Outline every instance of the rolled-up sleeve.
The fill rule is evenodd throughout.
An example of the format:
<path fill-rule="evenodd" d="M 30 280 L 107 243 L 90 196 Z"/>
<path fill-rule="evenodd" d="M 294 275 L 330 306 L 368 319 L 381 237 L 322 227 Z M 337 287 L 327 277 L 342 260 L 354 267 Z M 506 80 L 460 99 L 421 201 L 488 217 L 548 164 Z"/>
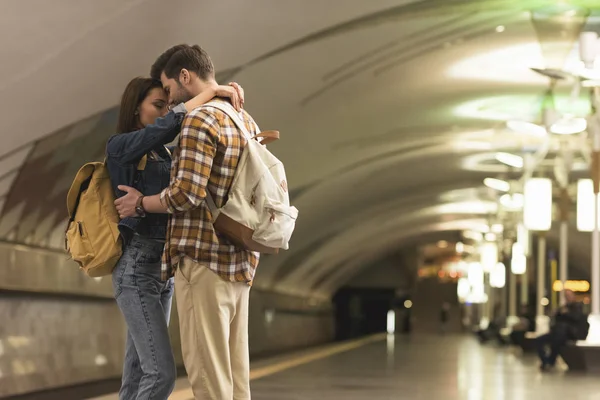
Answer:
<path fill-rule="evenodd" d="M 172 214 L 186 212 L 192 209 L 199 207 L 206 197 L 206 189 L 210 175 L 219 137 L 219 125 L 217 119 L 211 114 L 201 109 L 190 112 L 184 119 L 180 136 L 179 149 L 179 155 L 177 159 L 175 176 L 170 185 L 161 194 L 161 200 L 167 208 L 168 212 Z"/>

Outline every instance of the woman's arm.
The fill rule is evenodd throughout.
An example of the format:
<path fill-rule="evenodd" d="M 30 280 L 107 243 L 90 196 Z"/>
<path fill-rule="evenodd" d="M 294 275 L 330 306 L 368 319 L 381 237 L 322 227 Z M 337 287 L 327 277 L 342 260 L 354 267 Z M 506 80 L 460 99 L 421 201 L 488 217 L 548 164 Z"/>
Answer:
<path fill-rule="evenodd" d="M 186 113 L 210 101 L 216 96 L 229 98 L 234 106 L 239 112 L 242 108 L 244 101 L 244 91 L 237 83 L 231 83 L 227 86 L 221 86 L 215 85 L 204 91 L 187 102 L 175 106 L 163 117 L 157 118 L 154 124 L 149 125 L 142 129 L 130 133 L 115 135 L 109 138 L 106 151 L 107 157 L 121 164 L 137 163 L 147 153 L 158 146 L 167 144 L 173 141 L 180 132 L 181 124 Z"/>
<path fill-rule="evenodd" d="M 205 104 L 215 97 L 225 97 L 229 98 L 233 106 L 238 112 L 242 110 L 244 102 L 244 92 L 242 87 L 235 82 L 231 82 L 228 86 L 214 84 L 207 89 L 184 104 L 188 112 Z"/>
<path fill-rule="evenodd" d="M 106 152 L 108 158 L 122 164 L 137 163 L 146 154 L 158 146 L 169 143 L 174 140 L 180 131 L 181 124 L 187 112 L 187 110 L 184 104 L 180 104 L 167 113 L 164 117 L 157 118 L 154 124 L 149 125 L 142 129 L 130 133 L 114 135 L 108 140 Z"/>

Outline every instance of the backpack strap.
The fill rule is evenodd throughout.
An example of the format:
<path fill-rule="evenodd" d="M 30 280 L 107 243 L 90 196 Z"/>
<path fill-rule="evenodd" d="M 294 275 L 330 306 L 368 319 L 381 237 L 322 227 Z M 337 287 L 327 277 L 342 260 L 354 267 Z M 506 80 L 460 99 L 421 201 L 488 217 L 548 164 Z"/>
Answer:
<path fill-rule="evenodd" d="M 251 135 L 247 129 L 245 124 L 237 111 L 228 103 L 212 101 L 205 104 L 203 107 L 213 107 L 220 110 L 229 116 L 243 133 L 247 140 L 256 139 L 254 140 L 263 139 L 258 142 L 264 145 L 271 143 L 279 139 L 280 135 L 278 131 L 273 131 L 273 130 L 261 132 L 255 120 L 253 122 L 258 133 L 255 135 Z"/>
<path fill-rule="evenodd" d="M 137 166 L 137 171 L 144 171 L 146 167 L 147 163 L 147 159 L 148 159 L 147 155 L 144 155 L 140 160 Z"/>
<path fill-rule="evenodd" d="M 278 139 L 279 139 L 279 132 L 275 131 L 269 131 L 260 133 L 254 136 L 250 134 L 238 112 L 230 104 L 221 102 L 212 101 L 205 104 L 202 108 L 209 107 L 213 107 L 220 110 L 230 117 L 238 128 L 240 129 L 247 140 L 257 140 L 262 137 L 261 144 L 266 144 Z M 214 223 L 219 215 L 220 211 L 215 202 L 210 192 L 206 188 L 206 202 L 212 216 L 212 222 Z M 255 121 L 253 121 L 257 131 L 260 132 L 260 129 Z"/>

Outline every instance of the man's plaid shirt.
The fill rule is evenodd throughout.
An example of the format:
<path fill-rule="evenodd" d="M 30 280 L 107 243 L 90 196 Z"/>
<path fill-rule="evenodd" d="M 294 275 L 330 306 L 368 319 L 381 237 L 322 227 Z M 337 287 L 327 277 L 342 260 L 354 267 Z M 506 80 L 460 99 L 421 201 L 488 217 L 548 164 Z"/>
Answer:
<path fill-rule="evenodd" d="M 183 122 L 179 140 L 179 145 L 173 155 L 173 160 L 170 186 L 161 193 L 161 200 L 171 214 L 167 231 L 166 242 L 162 265 L 162 275 L 164 280 L 173 275 L 181 258 L 185 256 L 210 269 L 224 280 L 251 284 L 259 259 L 259 254 L 237 248 L 214 230 L 210 211 L 205 201 L 207 189 L 211 194 L 218 208 L 222 207 L 226 200 L 246 140 L 231 118 L 219 109 L 206 107 L 193 110 L 186 117 Z M 243 119 L 247 129 L 252 135 L 256 134 L 256 126 L 249 114 L 243 111 Z"/>

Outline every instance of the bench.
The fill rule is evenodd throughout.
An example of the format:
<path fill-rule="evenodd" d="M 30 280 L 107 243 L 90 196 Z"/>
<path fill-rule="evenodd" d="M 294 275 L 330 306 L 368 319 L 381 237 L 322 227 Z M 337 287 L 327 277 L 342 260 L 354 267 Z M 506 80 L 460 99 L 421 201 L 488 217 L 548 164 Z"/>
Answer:
<path fill-rule="evenodd" d="M 536 340 L 537 342 L 538 333 L 534 332 L 525 332 L 524 336 L 520 344 L 522 349 L 524 353 L 533 353 L 537 351 L 537 345 Z"/>
<path fill-rule="evenodd" d="M 569 368 L 569 371 L 578 372 L 583 372 L 583 371 L 595 373 L 600 373 L 600 344 L 590 344 L 584 341 L 579 341 L 577 342 L 570 342 L 561 348 L 560 355 L 563 359 Z"/>

